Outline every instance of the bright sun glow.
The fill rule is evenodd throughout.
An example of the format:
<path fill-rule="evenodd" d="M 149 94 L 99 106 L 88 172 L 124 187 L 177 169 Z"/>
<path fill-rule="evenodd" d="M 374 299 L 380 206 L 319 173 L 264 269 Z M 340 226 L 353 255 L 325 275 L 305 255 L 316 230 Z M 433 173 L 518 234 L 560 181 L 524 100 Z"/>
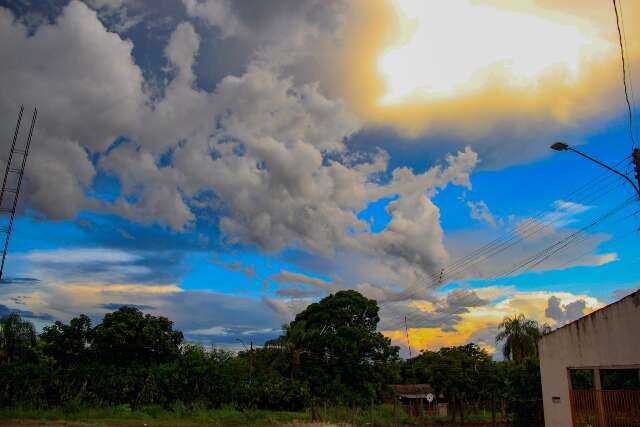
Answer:
<path fill-rule="evenodd" d="M 384 105 L 393 105 L 409 101 L 450 98 L 472 92 L 490 83 L 499 83 L 519 87 L 534 85 L 548 72 L 555 71 L 562 73 L 562 78 L 573 81 L 579 78 L 580 63 L 584 53 L 588 51 L 592 55 L 602 52 L 609 45 L 597 36 L 591 28 L 545 16 L 505 9 L 471 0 L 392 0 L 403 28 L 410 33 L 403 45 L 390 48 L 381 54 L 378 64 L 379 70 L 387 84 L 387 93 L 379 102 Z"/>

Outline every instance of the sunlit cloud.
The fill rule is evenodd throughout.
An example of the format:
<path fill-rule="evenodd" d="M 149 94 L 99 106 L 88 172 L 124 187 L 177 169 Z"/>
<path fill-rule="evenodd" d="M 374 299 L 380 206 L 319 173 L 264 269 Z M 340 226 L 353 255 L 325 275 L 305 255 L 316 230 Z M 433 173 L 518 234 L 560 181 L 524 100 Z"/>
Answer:
<path fill-rule="evenodd" d="M 496 351 L 495 337 L 498 325 L 505 317 L 520 314 L 537 321 L 541 324 L 545 323 L 556 326 L 580 316 L 576 307 L 582 308 L 582 315 L 604 306 L 602 302 L 595 298 L 587 295 L 578 295 L 567 292 L 536 291 L 532 292 L 517 291 L 512 287 L 492 286 L 473 290 L 479 297 L 493 300 L 489 303 L 481 306 L 469 306 L 467 312 L 460 314 L 460 321 L 455 325 L 455 329 L 437 327 L 421 328 L 408 326 L 409 343 L 414 351 L 435 350 L 444 346 L 454 346 L 474 342 L 490 352 Z M 407 347 L 407 332 L 403 329 L 383 331 L 397 345 Z M 419 304 L 418 307 L 426 312 L 434 309 L 433 304 Z"/>
<path fill-rule="evenodd" d="M 546 130 L 571 127 L 590 119 L 601 120 L 623 106 L 620 97 L 620 61 L 614 21 L 606 7 L 593 3 L 588 14 L 579 4 L 572 9 L 562 2 L 524 1 L 520 2 L 452 0 L 448 2 L 404 0 L 378 0 L 359 5 L 347 43 L 344 91 L 355 111 L 374 125 L 391 126 L 404 133 L 415 136 L 428 132 L 472 139 L 486 137 L 509 121 L 512 134 L 546 123 Z M 627 9 L 628 22 L 638 17 L 637 7 L 630 5 Z M 629 52 L 630 61 L 636 62 L 637 52 L 632 45 Z"/>
<path fill-rule="evenodd" d="M 580 61 L 585 54 L 596 55 L 605 52 L 609 46 L 605 40 L 601 39 L 592 26 L 578 25 L 575 19 L 552 19 L 531 13 L 498 8 L 494 5 L 466 0 L 449 0 L 445 2 L 405 0 L 394 0 L 393 5 L 403 28 L 410 28 L 410 35 L 400 44 L 385 50 L 379 58 L 378 66 L 387 86 L 386 95 L 379 101 L 383 105 L 401 104 L 412 99 L 427 101 L 431 99 L 459 97 L 481 89 L 498 75 L 504 84 L 520 88 L 528 88 L 538 83 L 542 74 L 556 71 L 562 73 L 568 82 L 573 82 L 580 77 Z"/>

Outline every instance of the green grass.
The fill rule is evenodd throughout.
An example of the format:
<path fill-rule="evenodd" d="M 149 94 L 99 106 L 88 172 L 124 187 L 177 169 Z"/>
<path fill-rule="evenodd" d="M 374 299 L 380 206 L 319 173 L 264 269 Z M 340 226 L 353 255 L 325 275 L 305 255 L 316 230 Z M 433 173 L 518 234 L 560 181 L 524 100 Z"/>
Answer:
<path fill-rule="evenodd" d="M 133 411 L 127 404 L 114 407 L 90 408 L 84 408 L 73 410 L 67 410 L 60 408 L 48 409 L 10 408 L 0 409 L 0 420 L 36 420 L 77 422 L 93 424 L 142 424 L 146 423 L 156 425 L 269 425 L 286 424 L 296 422 L 308 422 L 311 418 L 310 413 L 302 412 L 269 411 L 261 410 L 238 410 L 231 408 L 212 409 L 196 408 L 188 410 L 180 405 L 176 405 L 170 410 L 156 406 L 150 406 Z"/>
<path fill-rule="evenodd" d="M 0 421 L 19 420 L 32 420 L 58 422 L 74 422 L 98 425 L 138 425 L 143 424 L 167 426 L 187 426 L 210 425 L 226 426 L 237 425 L 269 425 L 298 424 L 311 422 L 312 418 L 311 411 L 295 412 L 260 410 L 240 410 L 233 408 L 208 409 L 197 405 L 190 409 L 181 404 L 176 404 L 170 410 L 159 406 L 150 406 L 133 410 L 127 405 L 93 408 L 71 408 L 33 409 L 25 407 L 0 408 Z M 394 413 L 393 405 L 380 405 L 374 407 L 372 413 L 371 408 L 318 407 L 316 413 L 319 421 L 334 424 L 361 426 L 371 424 L 372 420 L 376 426 L 407 425 L 422 425 L 427 423 L 444 424 L 449 422 L 450 417 L 410 417 L 400 408 Z M 478 421 L 491 421 L 490 414 L 483 415 L 466 415 L 465 420 L 469 422 Z"/>

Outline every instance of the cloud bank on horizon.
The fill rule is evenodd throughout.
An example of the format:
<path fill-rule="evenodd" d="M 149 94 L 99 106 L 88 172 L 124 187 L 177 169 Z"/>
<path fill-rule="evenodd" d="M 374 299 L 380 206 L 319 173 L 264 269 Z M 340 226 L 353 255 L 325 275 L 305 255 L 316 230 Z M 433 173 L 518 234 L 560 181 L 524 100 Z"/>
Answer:
<path fill-rule="evenodd" d="M 415 346 L 422 348 L 476 341 L 493 349 L 492 335 L 502 316 L 519 312 L 559 325 L 603 305 L 586 292 L 538 289 L 524 290 L 488 283 L 471 290 L 472 280 L 490 280 L 498 269 L 572 234 L 594 206 L 559 200 L 543 220 L 550 224 L 540 236 L 525 233 L 518 251 L 507 251 L 458 275 L 458 287 L 442 289 L 437 277 L 442 268 L 483 241 L 474 235 L 479 229 L 499 232 L 533 222 L 523 211 L 501 218 L 486 201 L 474 199 L 473 174 L 483 169 L 522 165 L 539 158 L 552 134 L 582 138 L 620 113 L 618 53 L 611 24 L 596 1 L 574 9 L 571 2 L 528 1 L 516 8 L 508 2 L 455 0 L 440 8 L 436 2 L 282 0 L 267 2 L 212 0 L 75 0 L 57 2 L 49 8 L 0 2 L 1 129 L 12 129 L 18 104 L 38 105 L 40 113 L 22 206 L 25 228 L 63 227 L 47 241 L 40 236 L 15 255 L 15 274 L 39 279 L 39 284 L 21 283 L 0 290 L 0 303 L 33 314 L 38 323 L 86 312 L 95 316 L 127 303 L 171 317 L 192 339 L 231 344 L 239 334 L 269 337 L 311 301 L 338 289 L 355 289 L 383 303 L 381 329 L 402 345 L 399 319 L 409 312 L 415 321 Z M 581 244 L 535 269 L 540 272 L 607 265 L 619 259 L 616 251 L 599 249 L 611 236 L 593 232 Z M 439 197 L 449 191 L 462 192 L 469 222 L 455 230 L 446 231 Z M 428 164 L 420 169 L 397 161 L 396 149 L 417 145 Z M 463 21 L 433 27 L 429 22 L 437 15 L 482 16 L 471 29 Z M 356 138 L 377 132 L 394 140 L 383 144 L 354 144 Z M 640 8 L 625 2 L 629 40 Z M 229 275 L 246 287 L 220 285 L 219 280 Z M 632 67 L 638 67 L 638 52 L 633 45 L 629 53 Z M 551 49 L 540 48 L 554 37 L 564 38 Z M 506 33 L 515 33 L 507 45 L 498 43 Z M 423 50 L 430 52 L 414 64 L 410 60 Z M 454 46 L 445 45 L 450 31 L 456 35 Z M 204 277 L 198 271 L 215 271 L 218 276 Z M 495 30 L 477 38 L 489 26 Z M 0 154 L 4 168 L 7 149 Z"/>

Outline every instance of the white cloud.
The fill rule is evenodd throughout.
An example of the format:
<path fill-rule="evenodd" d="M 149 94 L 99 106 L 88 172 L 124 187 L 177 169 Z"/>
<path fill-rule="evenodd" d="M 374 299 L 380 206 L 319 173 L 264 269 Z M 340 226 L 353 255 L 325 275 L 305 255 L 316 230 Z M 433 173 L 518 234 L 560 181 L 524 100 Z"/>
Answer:
<path fill-rule="evenodd" d="M 244 35 L 249 31 L 242 22 L 240 22 L 231 9 L 231 3 L 227 0 L 182 0 L 188 15 L 192 17 L 198 17 L 203 19 L 211 25 L 217 27 L 221 32 L 223 38 Z"/>
<path fill-rule="evenodd" d="M 467 205 L 470 209 L 470 217 L 479 221 L 483 221 L 495 228 L 496 225 L 496 220 L 487 205 L 484 201 L 479 201 L 475 202 L 471 201 L 467 201 Z"/>
<path fill-rule="evenodd" d="M 76 249 L 35 250 L 23 255 L 26 259 L 32 262 L 67 263 L 90 263 L 94 262 L 109 263 L 125 263 L 134 262 L 140 259 L 140 256 L 127 252 L 113 249 L 101 248 L 80 248 Z"/>

